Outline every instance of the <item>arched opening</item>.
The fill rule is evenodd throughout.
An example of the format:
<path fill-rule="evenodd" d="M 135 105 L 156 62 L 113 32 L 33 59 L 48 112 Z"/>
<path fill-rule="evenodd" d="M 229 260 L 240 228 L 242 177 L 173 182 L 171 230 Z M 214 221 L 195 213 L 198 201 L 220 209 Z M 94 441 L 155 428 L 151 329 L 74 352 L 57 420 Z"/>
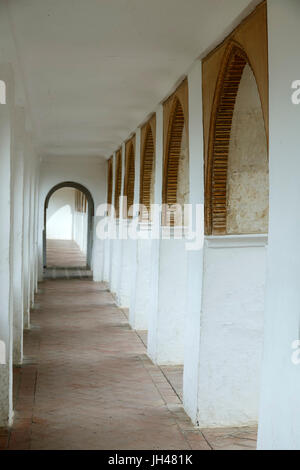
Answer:
<path fill-rule="evenodd" d="M 169 225 L 171 226 L 184 224 L 183 215 L 184 204 L 188 203 L 189 197 L 189 165 L 188 144 L 184 111 L 181 103 L 177 96 L 174 96 L 168 126 L 167 142 L 166 153 L 164 163 L 164 170 L 162 200 L 164 205 L 163 220 L 163 225 Z"/>
<path fill-rule="evenodd" d="M 44 221 L 43 244 L 44 268 L 69 268 L 90 269 L 91 263 L 93 232 L 94 202 L 89 190 L 80 184 L 73 182 L 63 182 L 53 187 L 46 196 L 44 207 Z"/>
<path fill-rule="evenodd" d="M 226 54 L 224 64 L 219 74 L 211 120 L 207 170 L 206 195 L 206 234 L 218 235 L 250 233 L 267 233 L 266 221 L 268 209 L 268 177 L 267 140 L 260 97 L 254 75 L 246 53 L 236 45 L 230 45 Z M 263 218 L 264 222 L 260 223 Z"/>
<path fill-rule="evenodd" d="M 130 214 L 130 209 L 134 202 L 134 195 L 135 173 L 135 157 L 134 144 L 132 139 L 131 141 L 127 143 L 126 148 L 125 172 L 124 181 L 124 190 L 123 194 L 127 199 L 127 204 L 126 209 L 124 206 L 124 218 L 131 218 L 133 214 Z"/>
<path fill-rule="evenodd" d="M 151 206 L 154 202 L 154 166 L 155 162 L 154 158 L 155 154 L 154 142 L 152 130 L 150 123 L 146 125 L 145 134 L 145 138 L 144 145 L 142 151 L 141 163 L 140 178 L 140 203 L 142 207 L 140 218 L 141 222 L 151 222 Z"/>
<path fill-rule="evenodd" d="M 206 380 L 199 383 L 198 415 L 200 426 L 213 426 L 216 421 L 224 425 L 245 425 L 251 421 L 256 423 L 258 416 L 264 320 L 264 294 L 266 266 L 266 250 L 268 227 L 268 162 L 267 127 L 263 112 L 262 100 L 253 66 L 246 51 L 233 40 L 224 46 L 222 58 L 219 50 L 206 61 L 204 88 L 207 103 L 212 91 L 210 79 L 215 76 L 214 98 L 210 111 L 210 123 L 206 169 L 206 242 L 204 246 L 204 259 L 201 312 L 202 317 L 201 332 L 201 368 Z M 256 57 L 251 55 L 252 62 L 256 64 Z M 215 344 L 221 344 L 223 348 L 217 349 Z M 210 341 L 212 334 L 215 341 Z M 219 61 L 216 67 L 216 57 Z"/>

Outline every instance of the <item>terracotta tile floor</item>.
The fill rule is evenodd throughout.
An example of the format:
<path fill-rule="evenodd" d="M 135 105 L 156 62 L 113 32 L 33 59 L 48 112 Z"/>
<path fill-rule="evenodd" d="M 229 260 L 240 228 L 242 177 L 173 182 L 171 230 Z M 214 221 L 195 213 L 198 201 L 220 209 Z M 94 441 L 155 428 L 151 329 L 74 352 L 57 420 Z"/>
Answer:
<path fill-rule="evenodd" d="M 65 240 L 47 239 L 46 247 L 46 251 L 47 267 L 86 267 L 86 256 L 80 249 L 76 242 L 72 240 Z"/>
<path fill-rule="evenodd" d="M 0 448 L 17 449 L 172 449 L 254 449 L 256 442 L 256 430 L 252 428 L 205 430 L 195 429 L 183 409 L 181 401 L 167 380 L 161 369 L 151 363 L 146 354 L 145 346 L 138 335 L 129 327 L 124 313 L 115 306 L 113 298 L 103 285 L 87 280 L 48 280 L 40 284 L 40 289 L 32 315 L 33 328 L 25 333 L 25 361 L 23 366 L 15 370 L 15 417 L 13 426 L 10 430 L 0 429 Z"/>

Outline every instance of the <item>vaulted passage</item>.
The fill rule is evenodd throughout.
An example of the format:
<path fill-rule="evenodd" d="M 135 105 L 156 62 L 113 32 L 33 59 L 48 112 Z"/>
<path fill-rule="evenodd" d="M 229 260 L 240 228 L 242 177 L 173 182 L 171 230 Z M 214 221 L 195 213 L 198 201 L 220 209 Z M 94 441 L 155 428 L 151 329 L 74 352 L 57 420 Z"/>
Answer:
<path fill-rule="evenodd" d="M 0 439 L 0 446 L 12 449 L 199 449 L 222 448 L 255 448 L 255 431 L 247 428 L 237 430 L 223 431 L 208 431 L 206 435 L 193 427 L 183 410 L 182 403 L 165 376 L 169 370 L 164 366 L 164 373 L 147 358 L 145 347 L 137 333 L 129 328 L 125 314 L 117 308 L 111 295 L 102 284 L 86 280 L 56 280 L 44 282 L 37 299 L 38 308 L 34 312 L 32 318 L 33 328 L 25 333 L 25 362 L 22 369 L 17 368 L 15 372 L 16 387 L 14 424 L 11 432 L 3 430 Z"/>

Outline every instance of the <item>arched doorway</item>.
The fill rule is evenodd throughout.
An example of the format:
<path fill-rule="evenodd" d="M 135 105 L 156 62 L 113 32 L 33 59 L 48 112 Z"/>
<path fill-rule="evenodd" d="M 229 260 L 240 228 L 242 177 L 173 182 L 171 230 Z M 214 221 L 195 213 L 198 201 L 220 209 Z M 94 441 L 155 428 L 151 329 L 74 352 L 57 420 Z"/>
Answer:
<path fill-rule="evenodd" d="M 45 199 L 44 208 L 44 218 L 43 241 L 43 265 L 45 269 L 47 266 L 47 211 L 49 208 L 49 203 L 52 196 L 59 190 L 70 188 L 74 190 L 74 208 L 85 213 L 86 215 L 86 221 L 85 232 L 83 235 L 85 245 L 84 250 L 86 262 L 84 268 L 91 268 L 92 247 L 93 239 L 93 229 L 94 207 L 94 202 L 90 191 L 84 186 L 78 183 L 66 181 L 68 182 L 63 182 L 56 185 L 49 191 Z M 49 223 L 48 228 L 49 230 Z"/>

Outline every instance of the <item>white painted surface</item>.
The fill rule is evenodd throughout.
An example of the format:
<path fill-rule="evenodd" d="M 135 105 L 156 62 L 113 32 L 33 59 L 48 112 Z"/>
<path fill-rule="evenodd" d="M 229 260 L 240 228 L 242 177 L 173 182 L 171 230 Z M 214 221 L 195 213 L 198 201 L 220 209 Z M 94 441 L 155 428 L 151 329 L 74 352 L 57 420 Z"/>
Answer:
<path fill-rule="evenodd" d="M 148 330 L 148 319 L 152 313 L 151 308 L 151 279 L 152 263 L 153 261 L 151 256 L 152 250 L 152 239 L 141 239 L 143 238 L 137 240 L 136 245 L 136 268 L 132 285 L 131 301 L 129 315 L 129 322 L 132 327 L 137 330 Z"/>
<path fill-rule="evenodd" d="M 151 359 L 158 364 L 183 364 L 184 358 L 184 335 L 186 314 L 187 264 L 187 253 L 185 247 L 185 240 L 169 239 L 171 240 L 160 240 L 159 247 L 158 297 L 157 307 L 157 311 L 151 314 L 156 315 L 155 326 L 155 331 L 152 330 L 149 336 L 148 349 Z"/>
<path fill-rule="evenodd" d="M 204 254 L 204 268 L 203 289 L 200 336 L 198 410 L 197 422 L 203 427 L 232 426 L 250 425 L 257 422 L 262 354 L 266 250 L 264 246 L 255 246 L 250 247 L 247 238 L 245 247 L 222 246 L 222 237 L 219 237 L 221 244 L 218 248 L 205 245 Z"/>
<path fill-rule="evenodd" d="M 262 384 L 258 441 L 258 449 L 300 449 L 300 366 L 292 364 L 292 341 L 299 340 L 300 304 L 299 273 L 300 269 L 300 256 L 299 245 L 300 231 L 299 214 L 300 192 L 299 180 L 300 168 L 299 133 L 300 115 L 300 106 L 292 104 L 291 98 L 292 92 L 291 85 L 294 80 L 299 78 L 299 61 L 295 59 L 299 55 L 300 28 L 299 30 L 300 4 L 298 0 L 270 0 L 268 4 L 270 114 L 270 206 L 265 325 Z"/>
<path fill-rule="evenodd" d="M 151 264 L 150 293 L 150 315 L 148 319 L 148 328 L 147 351 L 149 356 L 153 361 L 157 357 L 157 347 L 158 302 L 159 270 L 159 259 L 160 239 L 154 239 L 151 244 Z M 156 140 L 155 144 L 156 158 L 155 166 L 154 189 L 154 203 L 158 204 L 162 204 L 162 181 L 163 159 L 163 106 L 161 105 L 156 108 Z M 160 215 L 157 220 L 152 221 L 160 227 L 161 221 Z"/>
<path fill-rule="evenodd" d="M 41 161 L 41 166 L 39 186 L 40 197 L 39 204 L 39 279 L 42 279 L 42 235 L 44 219 L 44 205 L 45 199 L 49 191 L 56 185 L 65 181 L 72 181 L 83 185 L 89 190 L 93 198 L 96 212 L 98 205 L 104 203 L 106 199 L 106 170 L 105 168 L 106 162 L 101 159 L 95 158 L 74 158 L 71 165 L 69 158 L 52 158 Z M 95 230 L 99 217 L 95 216 L 93 223 L 94 227 L 93 254 L 92 262 L 94 275 L 94 280 L 101 281 L 103 274 L 103 242 L 96 237 Z"/>
<path fill-rule="evenodd" d="M 194 423 L 196 421 L 198 401 L 197 400 L 198 391 L 200 332 L 200 321 L 202 294 L 203 254 L 201 243 L 204 239 L 200 239 L 200 245 L 196 250 L 187 252 L 187 316 L 185 328 L 184 359 L 183 388 L 183 401 L 185 410 Z M 204 204 L 203 148 L 202 103 L 202 65 L 199 60 L 193 67 L 188 76 L 189 96 L 189 170 L 190 192 L 190 203 L 194 205 L 197 204 Z M 194 209 L 192 223 L 192 230 L 196 229 L 195 211 Z M 203 233 L 204 220 L 203 216 L 200 222 Z M 199 233 L 203 236 L 198 226 Z"/>
<path fill-rule="evenodd" d="M 24 205 L 24 151 L 25 129 L 25 117 L 23 108 L 19 108 L 15 110 L 14 119 L 14 124 L 15 128 L 13 140 L 13 178 L 12 182 L 13 186 L 13 277 L 13 360 L 14 364 L 21 364 L 23 360 L 23 352 L 24 304 L 23 300 L 24 288 L 23 239 L 23 234 L 24 222 L 23 217 Z"/>
<path fill-rule="evenodd" d="M 46 226 L 47 238 L 52 239 L 71 240 L 75 239 L 75 231 L 79 223 L 78 219 L 75 223 L 74 217 L 75 215 L 75 189 L 71 188 L 62 188 L 53 193 L 50 198 L 47 210 L 47 222 Z"/>
<path fill-rule="evenodd" d="M 88 213 L 86 212 L 80 212 L 74 211 L 73 224 L 73 238 L 79 247 L 81 251 L 85 254 L 87 253 L 87 231 L 88 217 Z"/>
<path fill-rule="evenodd" d="M 11 146 L 11 129 L 9 105 L 0 105 L 0 175 L 1 180 L 0 189 L 0 205 L 1 219 L 0 242 L 0 340 L 4 342 L 6 353 L 6 365 L 0 365 L 0 426 L 6 426 L 12 417 L 12 296 L 11 291 L 13 278 L 11 269 L 12 263 L 12 251 L 11 247 L 12 237 L 13 221 L 11 217 L 11 160 L 12 155 Z"/>
<path fill-rule="evenodd" d="M 226 0 L 226 8 L 220 8 L 220 0 L 190 0 L 186 2 L 179 0 L 152 0 L 148 2 L 137 0 L 90 0 L 83 2 L 79 0 L 28 0 L 24 2 L 9 1 L 8 5 L 21 60 L 37 135 L 38 149 L 42 155 L 104 155 L 108 157 L 119 145 L 166 96 L 196 58 L 214 44 L 221 40 L 251 2 L 247 0 Z"/>

